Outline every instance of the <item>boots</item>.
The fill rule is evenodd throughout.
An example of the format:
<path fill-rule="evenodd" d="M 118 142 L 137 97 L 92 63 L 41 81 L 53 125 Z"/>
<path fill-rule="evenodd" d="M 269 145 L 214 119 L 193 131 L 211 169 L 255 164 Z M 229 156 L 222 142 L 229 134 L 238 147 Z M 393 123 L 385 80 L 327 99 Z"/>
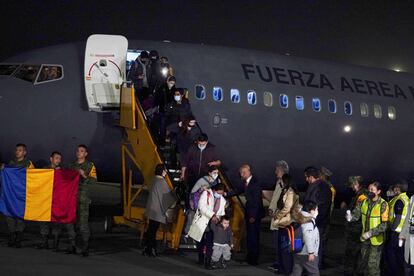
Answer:
<path fill-rule="evenodd" d="M 48 249 L 48 236 L 46 235 L 42 235 L 42 238 L 41 243 L 36 246 L 36 249 Z"/>
<path fill-rule="evenodd" d="M 11 232 L 9 233 L 9 237 L 8 244 L 7 242 L 8 247 L 14 247 L 16 238 L 16 232 Z"/>
<path fill-rule="evenodd" d="M 88 241 L 84 241 L 82 248 L 82 249 L 81 253 L 83 257 L 88 257 L 89 255 L 89 248 Z"/>
<path fill-rule="evenodd" d="M 68 248 L 66 249 L 65 254 L 74 254 L 78 253 L 76 251 L 76 246 L 75 241 L 70 241 L 70 244 Z"/>
<path fill-rule="evenodd" d="M 16 232 L 15 244 L 13 245 L 17 248 L 21 248 L 21 241 L 23 237 L 23 232 Z"/>
<path fill-rule="evenodd" d="M 58 252 L 59 250 L 59 236 L 58 234 L 54 234 L 53 247 L 53 251 Z"/>
<path fill-rule="evenodd" d="M 227 261 L 223 259 L 221 261 L 221 268 L 226 269 L 227 267 Z"/>

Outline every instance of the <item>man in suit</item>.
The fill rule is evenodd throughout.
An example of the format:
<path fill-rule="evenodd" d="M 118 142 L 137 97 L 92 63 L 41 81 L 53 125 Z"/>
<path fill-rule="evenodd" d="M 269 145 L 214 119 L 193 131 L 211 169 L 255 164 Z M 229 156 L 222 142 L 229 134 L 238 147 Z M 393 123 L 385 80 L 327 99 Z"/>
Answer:
<path fill-rule="evenodd" d="M 252 175 L 251 169 L 248 164 L 244 164 L 240 167 L 239 171 L 241 178 L 241 184 L 233 191 L 228 192 L 225 196 L 230 197 L 239 195 L 244 193 L 246 198 L 246 205 L 245 214 L 247 238 L 247 254 L 246 261 L 251 265 L 257 265 L 258 261 L 260 244 L 260 228 L 261 220 L 265 215 L 262 199 L 262 188 L 256 177 Z"/>

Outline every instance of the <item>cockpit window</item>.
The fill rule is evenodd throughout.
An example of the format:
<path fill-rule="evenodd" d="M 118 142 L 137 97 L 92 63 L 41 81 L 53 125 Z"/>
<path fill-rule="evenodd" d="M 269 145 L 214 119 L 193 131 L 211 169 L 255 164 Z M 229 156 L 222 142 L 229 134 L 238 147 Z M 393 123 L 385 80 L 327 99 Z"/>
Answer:
<path fill-rule="evenodd" d="M 38 74 L 40 67 L 40 65 L 22 65 L 16 72 L 13 76 L 20 79 L 30 82 L 33 82 L 36 78 Z"/>
<path fill-rule="evenodd" d="M 58 65 L 42 65 L 40 72 L 36 80 L 35 84 L 53 81 L 62 79 L 63 77 L 63 70 L 62 66 Z"/>
<path fill-rule="evenodd" d="M 205 89 L 206 88 L 202 85 L 196 85 L 195 88 L 195 93 L 196 91 L 195 95 L 198 100 L 204 100 L 206 96 Z"/>
<path fill-rule="evenodd" d="M 221 87 L 213 87 L 213 99 L 216 101 L 222 101 L 223 99 L 223 91 Z"/>
<path fill-rule="evenodd" d="M 252 90 L 248 90 L 247 93 L 247 100 L 250 105 L 256 105 L 257 100 L 256 96 L 256 92 Z"/>
<path fill-rule="evenodd" d="M 0 75 L 8 76 L 13 74 L 20 65 L 18 64 L 0 64 Z"/>

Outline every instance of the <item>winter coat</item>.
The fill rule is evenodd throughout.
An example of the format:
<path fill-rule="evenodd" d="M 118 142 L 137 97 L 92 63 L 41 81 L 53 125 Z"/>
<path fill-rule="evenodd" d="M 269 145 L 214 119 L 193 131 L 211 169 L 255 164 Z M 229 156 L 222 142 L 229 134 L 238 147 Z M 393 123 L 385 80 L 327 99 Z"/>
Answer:
<path fill-rule="evenodd" d="M 308 212 L 303 211 L 301 212 L 304 217 L 311 218 L 311 221 L 303 224 L 301 226 L 303 239 L 302 241 L 304 244 L 302 251 L 297 254 L 302 255 L 309 255 L 309 253 L 313 253 L 316 257 L 318 255 L 320 240 L 319 231 L 315 221 Z"/>
<path fill-rule="evenodd" d="M 318 204 L 318 208 L 319 214 L 316 220 L 316 224 L 320 227 L 324 227 L 329 224 L 330 220 L 330 213 L 332 201 L 332 194 L 331 190 L 327 182 L 318 179 L 315 183 L 310 184 L 306 193 L 305 197 L 305 201 L 312 201 Z"/>
<path fill-rule="evenodd" d="M 405 246 L 404 255 L 406 263 L 411 264 L 409 265 L 414 265 L 414 234 L 410 234 L 410 223 L 411 221 L 414 217 L 414 196 L 411 196 L 410 203 L 407 212 L 407 216 L 404 223 L 401 233 L 400 232 L 399 238 L 401 238 L 405 239 Z"/>
<path fill-rule="evenodd" d="M 155 176 L 154 181 L 150 189 L 148 200 L 146 205 L 145 214 L 148 219 L 156 221 L 165 224 L 167 216 L 166 213 L 169 208 L 176 202 L 176 197 L 170 188 L 165 180 L 162 176 Z"/>
<path fill-rule="evenodd" d="M 290 225 L 292 223 L 299 212 L 298 203 L 299 205 L 299 196 L 295 193 L 293 189 L 289 188 L 283 196 L 283 208 L 279 210 L 277 209 L 274 213 L 273 217 L 271 221 L 271 230 L 274 230 L 279 228 L 283 228 Z"/>
<path fill-rule="evenodd" d="M 225 214 L 225 208 L 226 200 L 220 195 L 220 205 L 217 213 L 214 213 L 214 208 L 215 200 L 213 191 L 210 188 L 201 194 L 199 201 L 197 210 L 189 230 L 188 235 L 196 241 L 200 242 L 203 235 L 212 217 L 215 215 L 219 218 Z"/>

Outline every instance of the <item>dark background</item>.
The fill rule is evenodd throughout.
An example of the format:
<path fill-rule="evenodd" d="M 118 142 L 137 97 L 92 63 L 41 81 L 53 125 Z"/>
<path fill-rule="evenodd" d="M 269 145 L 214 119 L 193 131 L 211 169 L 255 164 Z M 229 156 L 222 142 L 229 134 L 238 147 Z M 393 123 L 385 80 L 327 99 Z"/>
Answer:
<path fill-rule="evenodd" d="M 266 50 L 278 53 L 337 61 L 342 62 L 414 72 L 414 5 L 406 1 L 273 1 L 99 1 L 11 1 L 1 0 L 1 37 L 0 60 L 21 52 L 40 47 L 68 42 L 83 41 L 92 33 L 121 34 L 130 39 L 167 40 L 182 42 L 199 43 Z"/>

